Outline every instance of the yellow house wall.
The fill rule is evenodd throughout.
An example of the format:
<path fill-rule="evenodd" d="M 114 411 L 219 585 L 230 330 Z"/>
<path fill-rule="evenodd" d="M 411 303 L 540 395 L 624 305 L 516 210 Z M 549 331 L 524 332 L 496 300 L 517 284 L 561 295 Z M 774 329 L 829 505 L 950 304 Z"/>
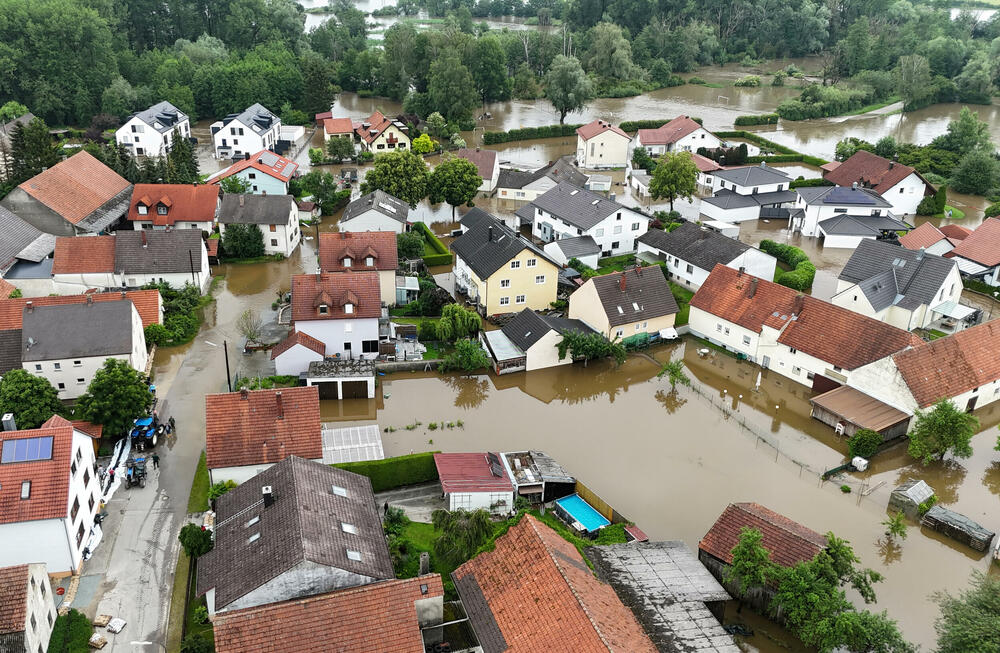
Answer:
<path fill-rule="evenodd" d="M 372 143 L 370 147 L 371 151 L 377 153 L 394 151 L 399 149 L 408 150 L 410 147 L 410 139 L 408 135 L 400 130 L 394 125 L 390 125 L 387 129 L 380 134 Z M 393 149 L 389 149 L 386 140 L 389 134 L 395 134 L 397 141 L 397 146 Z M 403 148 L 400 148 L 398 143 L 404 143 L 407 145 Z M 386 146 L 382 149 L 378 149 L 378 144 L 383 144 Z"/>
<path fill-rule="evenodd" d="M 483 284 L 479 283 L 482 303 L 486 306 L 487 315 L 500 313 L 519 312 L 525 308 L 536 310 L 548 309 L 557 296 L 558 269 L 551 263 L 530 250 L 525 249 L 509 261 L 489 278 L 484 289 Z M 535 284 L 535 275 L 545 275 L 545 283 Z M 525 304 L 516 304 L 516 295 L 525 295 Z M 501 282 L 504 278 L 511 281 L 509 288 L 501 288 Z M 510 269 L 511 261 L 520 261 L 520 268 Z M 537 263 L 534 267 L 527 267 L 528 259 L 536 259 Z M 499 302 L 502 297 L 510 297 L 510 303 L 503 305 Z"/>
<path fill-rule="evenodd" d="M 588 280 L 584 285 L 570 296 L 568 317 L 572 319 L 579 319 L 612 340 L 617 336 L 618 330 L 622 330 L 622 338 L 626 338 L 643 332 L 652 334 L 664 329 L 674 326 L 676 314 L 672 314 L 617 326 L 610 326 L 609 321 L 592 280 Z"/>

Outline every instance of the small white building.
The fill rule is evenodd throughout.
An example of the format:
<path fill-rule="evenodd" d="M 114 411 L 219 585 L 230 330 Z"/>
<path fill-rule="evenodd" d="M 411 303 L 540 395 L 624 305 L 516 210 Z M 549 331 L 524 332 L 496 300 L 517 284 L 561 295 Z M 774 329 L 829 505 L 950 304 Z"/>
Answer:
<path fill-rule="evenodd" d="M 531 201 L 565 181 L 581 189 L 588 183 L 588 176 L 579 170 L 573 161 L 572 156 L 567 155 L 546 166 L 534 171 L 522 171 L 510 168 L 502 168 L 499 173 L 497 185 L 497 198 L 506 199 L 521 201 Z"/>
<path fill-rule="evenodd" d="M 891 205 L 873 190 L 859 187 L 822 186 L 797 188 L 797 197 L 788 219 L 788 228 L 793 231 L 800 231 L 803 236 L 824 237 L 824 247 L 843 248 L 856 248 L 861 240 L 882 238 L 899 231 L 908 231 L 910 226 L 898 220 L 890 211 Z"/>
<path fill-rule="evenodd" d="M 597 269 L 601 251 L 600 245 L 590 236 L 581 236 L 574 238 L 564 238 L 547 243 L 542 250 L 560 265 L 565 266 L 569 264 L 569 260 L 575 258 L 590 268 Z"/>
<path fill-rule="evenodd" d="M 755 166 L 716 169 L 702 161 L 697 163 L 704 182 L 714 190 L 714 196 L 701 199 L 701 213 L 710 219 L 734 223 L 766 217 L 777 217 L 763 209 L 779 209 L 795 201 L 797 194 L 789 189 L 791 180 L 784 172 L 761 163 Z"/>
<path fill-rule="evenodd" d="M 483 509 L 498 515 L 507 514 L 513 511 L 515 494 L 513 485 L 498 455 L 494 453 L 435 453 L 434 458 L 444 495 L 450 511 L 461 509 L 469 511 Z"/>
<path fill-rule="evenodd" d="M 355 130 L 353 122 L 350 118 L 331 118 L 323 119 L 324 141 L 327 145 L 332 138 L 342 138 L 349 139 L 353 146 L 355 137 Z"/>
<path fill-rule="evenodd" d="M 46 564 L 42 562 L 0 568 L 0 596 L 5 597 L 0 609 L 0 645 L 3 651 L 13 653 L 43 653 L 47 650 L 54 622 L 57 616 L 52 590 L 46 568 Z"/>
<path fill-rule="evenodd" d="M 126 147 L 136 156 L 164 156 L 170 149 L 175 129 L 181 138 L 191 138 L 189 117 L 169 102 L 163 101 L 133 115 L 114 133 L 117 145 Z"/>
<path fill-rule="evenodd" d="M 564 331 L 571 331 L 582 333 L 591 333 L 592 329 L 579 320 L 543 315 L 525 308 L 499 330 L 480 331 L 480 341 L 493 360 L 494 372 L 499 375 L 521 371 L 530 371 L 573 363 L 573 357 L 568 354 L 565 358 L 559 359 L 557 344 L 562 340 Z"/>
<path fill-rule="evenodd" d="M 791 178 L 781 170 L 768 166 L 762 161 L 759 165 L 725 168 L 714 171 L 714 177 L 712 187 L 713 191 L 728 190 L 741 195 L 762 195 L 789 191 Z M 794 201 L 794 191 L 789 198 L 782 201 Z"/>
<path fill-rule="evenodd" d="M 286 257 L 290 256 L 300 243 L 301 235 L 298 217 L 298 210 L 293 196 L 287 195 L 268 195 L 224 194 L 219 213 L 220 234 L 224 237 L 227 225 L 236 224 L 246 224 L 255 225 L 263 234 L 265 254 L 280 254 Z"/>
<path fill-rule="evenodd" d="M 291 287 L 292 322 L 296 330 L 307 334 L 324 343 L 326 357 L 351 359 L 358 358 L 372 359 L 378 356 L 380 339 L 378 322 L 381 315 L 381 305 L 378 273 L 374 271 L 293 275 Z"/>
<path fill-rule="evenodd" d="M 477 148 L 473 149 L 469 148 L 462 148 L 453 153 L 458 157 L 468 160 L 476 166 L 482 182 L 478 190 L 486 196 L 492 195 L 497 186 L 499 174 L 499 157 L 497 151 Z"/>
<path fill-rule="evenodd" d="M 208 177 L 207 182 L 215 187 L 223 180 L 230 177 L 235 177 L 245 183 L 250 193 L 257 194 L 283 195 L 288 193 L 289 181 L 298 174 L 299 165 L 290 159 L 281 156 L 271 151 L 263 150 L 238 161 L 228 167 Z"/>
<path fill-rule="evenodd" d="M 686 116 L 680 116 L 655 129 L 639 129 L 632 141 L 633 148 L 643 147 L 651 156 L 661 155 L 666 152 L 679 151 L 688 151 L 694 153 L 700 148 L 716 149 L 722 145 L 721 140 L 694 120 Z"/>
<path fill-rule="evenodd" d="M 530 222 L 532 226 L 532 235 L 546 243 L 564 238 L 572 238 L 589 235 L 600 245 L 603 257 L 635 252 L 636 241 L 648 228 L 648 218 L 637 212 L 616 202 L 567 182 L 563 182 L 534 200 L 529 205 L 520 207 L 515 213 L 523 223 Z"/>
<path fill-rule="evenodd" d="M 389 231 L 398 234 L 407 231 L 409 227 L 408 216 L 410 208 L 408 204 L 381 190 L 376 190 L 358 198 L 347 205 L 338 224 L 339 229 L 344 232 Z"/>
<path fill-rule="evenodd" d="M 897 216 L 914 215 L 924 197 L 935 194 L 935 188 L 918 172 L 912 167 L 903 165 L 864 150 L 859 150 L 842 163 L 832 162 L 823 166 L 825 171 L 824 178 L 834 184 L 844 187 L 850 187 L 856 184 L 864 188 L 870 188 L 889 202 L 892 213 Z"/>
<path fill-rule="evenodd" d="M 231 114 L 211 125 L 211 131 L 213 139 L 216 158 L 225 158 L 240 159 L 245 155 L 266 150 L 275 151 L 280 141 L 281 121 L 279 117 L 257 102 L 240 113 Z"/>
<path fill-rule="evenodd" d="M 702 226 L 690 222 L 686 222 L 669 233 L 658 229 L 651 229 L 639 239 L 638 252 L 650 254 L 658 260 L 664 262 L 668 277 L 675 282 L 692 290 L 697 290 L 718 263 L 764 279 L 774 279 L 777 261 L 774 257 L 744 243 Z"/>
<path fill-rule="evenodd" d="M 359 399 L 374 399 L 376 369 L 374 360 L 358 359 L 343 359 L 339 360 L 310 361 L 307 369 L 301 376 L 307 386 L 317 386 L 321 400 Z"/>
<path fill-rule="evenodd" d="M 304 333 L 293 330 L 285 339 L 270 350 L 270 355 L 275 365 L 275 373 L 282 376 L 299 375 L 307 370 L 311 362 L 318 362 L 324 360 L 325 346 L 322 342 Z"/>
<path fill-rule="evenodd" d="M 93 438 L 62 417 L 54 416 L 37 429 L 17 430 L 14 424 L 5 421 L 5 430 L 0 433 L 0 502 L 5 508 L 0 514 L 0 566 L 10 566 L 43 563 L 49 575 L 66 576 L 79 571 L 102 495 L 97 474 Z M 47 615 L 39 629 L 52 628 Z"/>
<path fill-rule="evenodd" d="M 598 169 L 625 168 L 628 163 L 628 152 L 631 139 L 625 132 L 618 127 L 602 120 L 595 120 L 576 129 L 577 139 L 577 150 L 576 161 L 579 166 L 586 169 Z"/>
<path fill-rule="evenodd" d="M 206 461 L 211 484 L 229 480 L 241 484 L 288 457 L 295 456 L 316 461 L 322 461 L 322 440 L 318 391 L 313 387 L 297 387 L 249 391 L 244 389 L 237 392 L 205 395 L 206 421 Z"/>

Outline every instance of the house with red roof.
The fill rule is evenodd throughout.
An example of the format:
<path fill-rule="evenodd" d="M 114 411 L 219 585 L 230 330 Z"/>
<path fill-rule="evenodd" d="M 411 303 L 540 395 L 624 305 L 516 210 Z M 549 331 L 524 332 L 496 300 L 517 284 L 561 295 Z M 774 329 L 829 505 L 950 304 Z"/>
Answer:
<path fill-rule="evenodd" d="M 324 344 L 326 357 L 353 359 L 374 359 L 379 355 L 379 320 L 382 304 L 380 296 L 378 271 L 371 271 L 305 274 L 293 275 L 291 286 L 291 296 L 292 324 L 296 330 L 307 334 Z"/>
<path fill-rule="evenodd" d="M 396 305 L 396 274 L 398 263 L 396 233 L 392 231 L 366 231 L 362 232 L 348 232 L 322 233 L 319 237 L 319 262 L 321 271 L 331 273 L 365 271 L 377 271 L 379 279 L 380 297 L 382 302 L 389 306 Z"/>
<path fill-rule="evenodd" d="M 0 568 L 0 644 L 1 650 L 16 653 L 33 653 L 47 650 L 53 627 L 57 615 L 50 580 L 44 563 L 34 563 Z"/>
<path fill-rule="evenodd" d="M 956 260 L 960 270 L 964 275 L 978 279 L 992 286 L 1000 286 L 1000 219 L 994 218 L 988 218 L 963 239 L 959 241 L 947 256 Z"/>
<path fill-rule="evenodd" d="M 950 237 L 940 229 L 930 222 L 925 222 L 909 232 L 899 237 L 899 244 L 909 250 L 923 250 L 927 253 L 940 256 L 944 256 L 968 235 L 967 233 L 961 234 L 961 238 Z M 954 232 L 957 236 L 961 232 Z"/>
<path fill-rule="evenodd" d="M 922 346 L 923 340 L 905 330 L 735 269 L 717 264 L 691 300 L 689 323 L 692 333 L 728 350 L 745 356 L 750 361 L 818 391 L 826 391 L 848 383 L 854 370 L 907 349 Z"/>
<path fill-rule="evenodd" d="M 434 459 L 444 496 L 448 502 L 449 510 L 463 509 L 468 510 L 484 509 L 496 514 L 509 514 L 513 508 L 515 488 L 497 453 L 436 453 Z"/>
<path fill-rule="evenodd" d="M 376 154 L 388 151 L 410 149 L 410 138 L 407 126 L 399 120 L 387 117 L 379 111 L 375 111 L 372 115 L 361 121 L 354 121 L 354 132 L 360 140 L 362 150 L 372 152 Z"/>
<path fill-rule="evenodd" d="M 890 160 L 865 150 L 858 150 L 855 154 L 831 169 L 824 169 L 824 178 L 838 186 L 850 187 L 854 184 L 874 190 L 891 204 L 892 213 L 899 216 L 916 214 L 917 207 L 924 197 L 935 194 L 935 188 L 915 169 Z"/>
<path fill-rule="evenodd" d="M 613 588 L 596 577 L 575 547 L 533 516 L 527 514 L 498 539 L 493 550 L 482 553 L 454 570 L 452 578 L 482 650 L 486 653 L 533 653 L 539 651 L 574 651 L 626 653 L 651 653 L 657 650 L 633 614 L 621 601 Z"/>
<path fill-rule="evenodd" d="M 208 232 L 212 231 L 220 202 L 219 186 L 212 185 L 170 184 L 135 184 L 132 193 L 127 218 L 131 222 L 134 229 L 163 230 L 174 228 L 197 229 Z"/>
<path fill-rule="evenodd" d="M 627 133 L 615 125 L 603 120 L 595 120 L 590 123 L 583 125 L 576 130 L 577 138 L 577 151 L 576 162 L 581 168 L 592 169 L 625 168 L 628 163 L 628 156 L 629 144 L 631 140 Z"/>
<path fill-rule="evenodd" d="M 694 153 L 700 148 L 714 149 L 722 146 L 722 141 L 696 121 L 686 116 L 679 116 L 655 129 L 639 129 L 632 141 L 633 147 L 641 147 L 646 149 L 647 153 L 654 157 L 666 152 L 677 151 L 688 151 Z"/>
<path fill-rule="evenodd" d="M 87 152 L 81 151 L 22 183 L 0 201 L 1 205 L 42 232 L 59 236 L 69 236 L 105 233 L 113 230 L 116 224 L 127 212 L 132 191 L 132 184 Z"/>
<path fill-rule="evenodd" d="M 309 460 L 322 461 L 323 446 L 318 391 L 313 387 L 300 386 L 288 388 L 250 391 L 244 389 L 237 392 L 206 395 L 206 462 L 212 484 L 227 480 L 242 483 L 273 465 L 293 455 Z"/>
<path fill-rule="evenodd" d="M 44 562 L 49 574 L 61 576 L 77 572 L 81 565 L 101 499 L 100 484 L 96 474 L 96 461 L 92 437 L 61 417 L 54 416 L 37 429 L 17 430 L 14 424 L 4 424 L 5 429 L 0 432 L 0 542 L 0 567 Z"/>
<path fill-rule="evenodd" d="M 299 165 L 292 160 L 268 150 L 263 150 L 235 162 L 230 166 L 210 176 L 207 181 L 216 188 L 222 180 L 234 176 L 246 184 L 251 194 L 283 195 L 288 193 L 288 186 L 291 179 L 299 174 Z"/>
<path fill-rule="evenodd" d="M 345 138 L 350 139 L 353 145 L 355 137 L 354 124 L 350 118 L 337 118 L 327 117 L 322 120 L 322 124 L 324 135 L 324 143 L 328 144 L 332 138 Z"/>
<path fill-rule="evenodd" d="M 499 176 L 499 157 L 497 151 L 477 148 L 461 148 L 454 153 L 457 157 L 466 159 L 475 165 L 482 181 L 478 191 L 489 197 L 496 189 Z"/>
<path fill-rule="evenodd" d="M 293 330 L 285 339 L 273 347 L 270 351 L 271 359 L 275 362 L 276 375 L 298 375 L 308 369 L 310 362 L 320 362 L 324 360 L 325 346 L 321 341 L 305 333 Z"/>

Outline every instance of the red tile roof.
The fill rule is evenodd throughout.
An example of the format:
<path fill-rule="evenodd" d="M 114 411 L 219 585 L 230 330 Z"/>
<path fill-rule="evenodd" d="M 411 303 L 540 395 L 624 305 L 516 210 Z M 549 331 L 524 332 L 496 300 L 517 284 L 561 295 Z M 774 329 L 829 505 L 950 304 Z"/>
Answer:
<path fill-rule="evenodd" d="M 323 126 L 325 134 L 349 134 L 353 132 L 353 124 L 351 118 L 325 118 L 323 121 Z"/>
<path fill-rule="evenodd" d="M 498 153 L 496 151 L 477 148 L 473 149 L 467 148 L 461 148 L 454 153 L 457 157 L 465 159 L 471 162 L 476 166 L 480 178 L 487 180 L 491 180 L 497 164 Z"/>
<path fill-rule="evenodd" d="M 119 301 L 123 295 L 119 292 L 98 293 L 94 291 L 86 294 L 7 299 L 0 299 L 0 330 L 21 329 L 24 308 L 30 301 L 34 307 L 82 303 L 86 301 L 88 296 L 92 297 L 94 301 Z M 158 290 L 126 291 L 125 298 L 133 302 L 142 321 L 144 327 L 156 323 L 162 323 L 161 314 L 162 299 Z"/>
<path fill-rule="evenodd" d="M 722 169 L 722 167 L 715 161 L 697 153 L 692 153 L 691 156 L 697 167 L 700 172 L 710 172 Z"/>
<path fill-rule="evenodd" d="M 27 609 L 29 580 L 30 570 L 27 564 L 0 568 L 0 635 L 23 632 L 27 624 Z"/>
<path fill-rule="evenodd" d="M 923 342 L 911 333 L 844 308 L 801 294 L 794 290 L 718 264 L 692 299 L 690 305 L 758 333 L 766 326 L 783 331 L 776 341 L 836 366 L 850 370 L 886 357 L 911 346 L 919 346 Z M 794 314 L 798 318 L 789 322 Z"/>
<path fill-rule="evenodd" d="M 65 518 L 69 512 L 68 500 L 71 454 L 73 438 L 73 425 L 62 417 L 38 429 L 0 432 L 0 441 L 45 437 L 53 437 L 52 456 L 49 460 L 0 464 L 0 524 L 5 524 L 44 519 Z M 23 481 L 31 481 L 30 499 L 20 499 Z"/>
<path fill-rule="evenodd" d="M 396 232 L 382 231 L 373 232 L 351 232 L 321 233 L 319 239 L 319 260 L 321 269 L 325 272 L 334 272 L 376 270 L 397 270 L 398 264 Z M 352 266 L 348 269 L 342 264 L 345 257 L 352 258 Z M 370 267 L 364 265 L 367 256 L 373 257 L 374 265 Z"/>
<path fill-rule="evenodd" d="M 864 150 L 859 150 L 834 169 L 826 172 L 825 179 L 839 186 L 849 187 L 854 183 L 858 183 L 866 187 L 871 188 L 880 194 L 885 194 L 894 186 L 911 174 L 915 174 L 925 183 L 925 194 L 932 194 L 935 190 L 914 168 L 894 162 Z"/>
<path fill-rule="evenodd" d="M 116 238 L 113 234 L 106 236 L 64 237 L 57 237 L 53 256 L 52 273 L 58 274 L 114 273 L 115 255 L 115 244 Z"/>
<path fill-rule="evenodd" d="M 963 226 L 955 224 L 949 224 L 947 225 L 943 225 L 939 228 L 940 232 L 949 238 L 953 243 L 957 244 L 957 241 L 963 240 L 972 234 L 973 230 Z"/>
<path fill-rule="evenodd" d="M 949 398 L 992 383 L 1000 378 L 1000 320 L 994 320 L 958 332 L 952 335 L 934 340 L 919 347 L 896 354 L 892 359 L 920 408 L 924 408 L 943 398 Z"/>
<path fill-rule="evenodd" d="M 206 245 L 207 255 L 210 257 L 217 257 L 219 248 L 220 238 L 210 238 L 205 241 Z"/>
<path fill-rule="evenodd" d="M 389 580 L 319 595 L 217 614 L 213 621 L 216 653 L 284 653 L 288 651 L 299 653 L 325 653 L 335 651 L 377 651 L 381 653 L 424 653 L 424 645 L 415 605 L 415 601 L 444 596 L 441 575 L 434 574 L 409 579 Z M 427 586 L 426 595 L 422 591 L 421 586 Z"/>
<path fill-rule="evenodd" d="M 630 138 L 627 133 L 618 127 L 603 120 L 595 120 L 576 129 L 576 133 L 585 140 L 588 140 L 606 132 L 611 131 L 627 139 Z"/>
<path fill-rule="evenodd" d="M 71 423 L 76 430 L 93 438 L 98 439 L 102 437 L 103 431 L 103 425 L 95 424 L 82 420 L 73 420 Z"/>
<path fill-rule="evenodd" d="M 370 144 L 375 140 L 386 130 L 393 124 L 393 120 L 388 118 L 379 111 L 375 111 L 373 114 L 363 121 L 354 123 L 356 132 L 362 140 Z M 395 139 L 391 135 L 386 139 L 390 142 L 395 142 Z M 363 123 L 368 123 L 368 128 L 363 127 Z"/>
<path fill-rule="evenodd" d="M 4 279 L 0 279 L 0 299 L 4 299 L 8 298 L 10 294 L 16 290 L 16 286 L 12 284 Z"/>
<path fill-rule="evenodd" d="M 378 318 L 381 314 L 380 286 L 377 272 L 373 271 L 293 275 L 291 284 L 292 300 L 292 322 L 300 321 L 334 319 L 353 319 Z M 345 305 L 349 301 L 354 304 L 354 312 L 349 314 L 344 311 Z M 319 314 L 319 308 L 322 303 L 328 307 L 328 314 Z"/>
<path fill-rule="evenodd" d="M 993 218 L 988 218 L 973 231 L 952 250 L 951 255 L 961 257 L 975 262 L 987 267 L 992 267 L 1000 264 L 1000 220 Z"/>
<path fill-rule="evenodd" d="M 321 125 L 324 120 L 332 117 L 332 111 L 325 111 L 327 112 L 315 113 L 314 119 L 317 124 Z"/>
<path fill-rule="evenodd" d="M 485 453 L 436 453 L 434 459 L 444 493 L 463 492 L 508 492 L 513 490 L 513 486 L 502 463 L 498 466 L 502 476 L 495 476 L 491 471 L 491 466 Z"/>
<path fill-rule="evenodd" d="M 629 609 L 624 606 L 612 588 L 597 579 L 585 563 L 576 548 L 530 514 L 496 540 L 494 551 L 482 553 L 459 567 L 452 575 L 474 627 L 480 622 L 477 632 L 493 620 L 507 648 L 497 645 L 488 650 L 505 650 L 513 653 L 545 651 L 602 652 L 652 652 L 656 650 Z"/>
<path fill-rule="evenodd" d="M 80 151 L 74 155 L 24 182 L 19 187 L 28 194 L 71 223 L 76 225 L 128 187 L 129 182 L 87 152 Z"/>
<path fill-rule="evenodd" d="M 936 227 L 931 222 L 925 222 L 904 235 L 899 237 L 899 242 L 904 248 L 912 250 L 918 250 L 921 248 L 928 248 L 940 241 L 947 238 L 945 234 Z"/>
<path fill-rule="evenodd" d="M 182 184 L 135 184 L 129 206 L 128 221 L 150 221 L 157 226 L 173 226 L 177 221 L 196 222 L 212 222 L 215 218 L 220 191 L 219 186 L 208 184 L 204 185 Z M 160 215 L 157 211 L 157 207 L 160 203 L 167 207 L 167 215 Z M 137 210 L 140 205 L 147 206 L 147 215 L 140 215 Z"/>
<path fill-rule="evenodd" d="M 293 330 L 288 337 L 271 349 L 271 359 L 273 360 L 296 345 L 301 345 L 313 351 L 321 356 L 325 355 L 325 345 L 319 340 L 303 332 L 298 332 Z"/>
<path fill-rule="evenodd" d="M 841 162 L 835 161 L 830 161 L 818 167 L 827 172 L 832 171 L 839 167 L 841 164 Z"/>
<path fill-rule="evenodd" d="M 314 460 L 322 458 L 322 429 L 320 419 L 318 387 L 310 386 L 206 395 L 206 460 L 209 469 L 279 462 L 292 455 Z M 278 392 L 282 396 L 279 410 Z"/>
<path fill-rule="evenodd" d="M 213 185 L 217 184 L 221 180 L 248 168 L 252 168 L 286 183 L 294 176 L 299 166 L 292 160 L 281 156 L 267 150 L 263 150 L 247 158 L 236 162 L 228 168 L 212 176 L 210 180 Z M 269 161 L 272 156 L 275 162 L 269 166 L 261 156 L 266 156 Z"/>
<path fill-rule="evenodd" d="M 757 529 L 762 533 L 762 546 L 770 552 L 772 561 L 784 567 L 790 567 L 799 562 L 810 561 L 827 546 L 826 537 L 757 503 L 735 503 L 729 505 L 700 542 L 699 549 L 728 564 L 732 562 L 732 550 L 738 543 L 741 529 L 745 527 Z"/>
<path fill-rule="evenodd" d="M 641 142 L 644 146 L 649 145 L 667 145 L 675 142 L 701 128 L 702 126 L 687 116 L 679 116 L 656 129 L 642 129 L 638 130 L 638 135 Z"/>

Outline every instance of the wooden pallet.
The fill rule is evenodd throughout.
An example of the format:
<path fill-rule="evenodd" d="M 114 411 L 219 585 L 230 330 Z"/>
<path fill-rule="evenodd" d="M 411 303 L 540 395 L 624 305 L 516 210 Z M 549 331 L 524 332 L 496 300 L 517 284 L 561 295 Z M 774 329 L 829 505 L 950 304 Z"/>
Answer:
<path fill-rule="evenodd" d="M 89 639 L 88 644 L 91 648 L 98 649 L 102 649 L 106 646 L 108 642 L 106 638 L 95 632 Z"/>
<path fill-rule="evenodd" d="M 111 615 L 102 614 L 97 616 L 92 622 L 93 626 L 98 627 L 106 627 L 112 618 Z"/>

